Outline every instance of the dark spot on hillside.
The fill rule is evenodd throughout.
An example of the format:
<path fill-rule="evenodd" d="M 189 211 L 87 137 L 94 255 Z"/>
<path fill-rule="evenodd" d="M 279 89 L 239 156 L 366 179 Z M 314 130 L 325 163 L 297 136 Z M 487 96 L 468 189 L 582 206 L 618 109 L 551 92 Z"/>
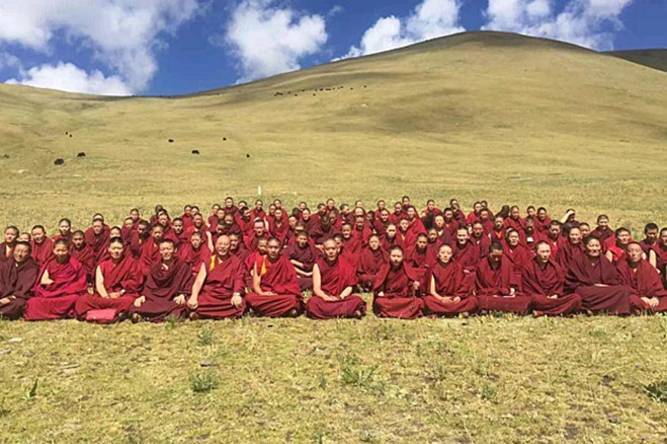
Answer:
<path fill-rule="evenodd" d="M 54 161 L 54 165 L 55 165 L 59 166 L 64 164 L 64 159 L 60 158 L 58 158 Z"/>
<path fill-rule="evenodd" d="M 222 138 L 223 141 L 227 141 L 227 138 L 225 137 Z"/>
<path fill-rule="evenodd" d="M 191 152 L 191 154 L 195 155 L 199 155 L 200 153 L 198 149 L 193 149 Z"/>
<path fill-rule="evenodd" d="M 72 138 L 74 136 L 71 134 L 69 134 L 69 138 Z"/>
<path fill-rule="evenodd" d="M 168 139 L 169 144 L 170 143 L 173 143 L 174 141 L 174 139 Z"/>
<path fill-rule="evenodd" d="M 251 157 L 249 153 L 247 153 L 246 156 L 246 158 L 250 158 Z"/>
<path fill-rule="evenodd" d="M 77 155 L 78 158 L 81 158 L 86 157 L 86 153 L 84 152 L 79 152 Z"/>
<path fill-rule="evenodd" d="M 9 154 L 5 154 L 1 156 L 3 157 L 1 158 L 5 159 L 9 159 L 10 158 Z"/>

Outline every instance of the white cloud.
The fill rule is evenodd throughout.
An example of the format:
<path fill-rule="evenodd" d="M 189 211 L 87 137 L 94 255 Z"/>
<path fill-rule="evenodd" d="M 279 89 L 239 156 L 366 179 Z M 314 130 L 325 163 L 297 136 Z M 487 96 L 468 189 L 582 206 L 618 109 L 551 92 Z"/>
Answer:
<path fill-rule="evenodd" d="M 112 79 L 110 91 L 117 92 L 116 83 L 121 80 L 129 91 L 136 92 L 143 90 L 158 70 L 154 52 L 160 45 L 159 36 L 164 33 L 173 33 L 186 21 L 194 17 L 199 7 L 198 0 L 89 0 L 83 1 L 61 0 L 3 0 L 0 4 L 0 42 L 22 45 L 35 51 L 48 54 L 52 51 L 54 40 L 63 35 L 69 43 L 91 50 L 94 58 L 116 74 L 105 78 Z M 41 65 L 34 73 L 57 73 L 63 69 L 55 70 L 53 65 Z M 97 89 L 100 72 L 83 73 L 95 84 L 89 88 Z M 69 65 L 60 63 L 56 67 Z"/>
<path fill-rule="evenodd" d="M 115 95 L 123 96 L 132 94 L 130 90 L 124 82 L 117 76 L 105 77 L 99 70 L 95 70 L 89 73 L 70 63 L 59 63 L 56 65 L 49 65 L 47 64 L 31 68 L 23 75 L 21 80 L 11 79 L 5 82 L 11 84 L 20 84 L 44 88 L 54 89 L 71 92 L 78 92 L 92 94 Z"/>
<path fill-rule="evenodd" d="M 595 49 L 606 50 L 613 48 L 613 32 L 609 31 L 610 26 L 612 31 L 621 29 L 623 25 L 619 18 L 624 9 L 631 4 L 634 0 L 569 0 L 559 12 L 555 10 L 553 0 L 488 0 L 488 6 L 486 12 L 487 22 L 482 29 L 517 32 L 524 34 L 561 40 Z"/>
<path fill-rule="evenodd" d="M 364 33 L 359 46 L 353 46 L 343 58 L 354 57 L 385 51 L 405 46 L 425 40 L 465 31 L 459 23 L 459 13 L 461 4 L 459 0 L 423 0 L 408 17 L 402 19 L 394 16 L 384 17 L 377 20 L 375 24 Z"/>
<path fill-rule="evenodd" d="M 299 69 L 300 58 L 320 52 L 328 37 L 324 18 L 319 15 L 303 15 L 292 9 L 273 6 L 273 0 L 243 0 L 233 11 L 225 35 L 214 40 L 215 43 L 229 45 L 239 62 L 241 77 L 238 81 L 244 82 L 280 73 Z"/>

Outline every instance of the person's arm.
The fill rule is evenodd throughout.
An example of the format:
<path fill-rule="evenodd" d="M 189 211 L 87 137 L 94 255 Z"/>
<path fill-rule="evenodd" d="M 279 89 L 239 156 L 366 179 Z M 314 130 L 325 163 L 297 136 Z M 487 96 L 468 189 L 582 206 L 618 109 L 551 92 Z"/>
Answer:
<path fill-rule="evenodd" d="M 207 245 L 209 249 L 209 251 L 213 252 L 215 251 L 212 239 L 212 235 L 210 231 L 208 229 L 206 232 L 207 241 Z"/>
<path fill-rule="evenodd" d="M 95 287 L 97 292 L 100 296 L 104 298 L 108 298 L 110 296 L 109 295 L 104 285 L 104 277 L 101 270 L 99 264 L 96 268 L 95 275 Z"/>
<path fill-rule="evenodd" d="M 50 279 L 48 269 L 45 269 L 44 272 L 41 277 L 40 281 L 40 285 L 45 286 L 52 284 L 54 281 Z"/>
<path fill-rule="evenodd" d="M 655 251 L 651 249 L 650 249 L 648 253 L 647 258 L 648 262 L 655 268 L 657 269 L 657 256 Z"/>
<path fill-rule="evenodd" d="M 441 300 L 442 296 L 437 293 L 435 278 L 434 276 L 431 276 L 429 287 L 429 291 L 432 296 L 439 300 Z"/>
<path fill-rule="evenodd" d="M 571 211 L 567 211 L 560 220 L 561 224 L 562 224 L 566 223 L 568 219 L 572 213 Z"/>
<path fill-rule="evenodd" d="M 342 291 L 340 295 L 340 299 L 344 299 L 352 294 L 353 288 L 352 286 L 348 286 Z"/>
<path fill-rule="evenodd" d="M 613 262 L 613 255 L 611 251 L 609 250 L 607 250 L 606 254 L 605 252 L 605 257 L 611 262 Z"/>
<path fill-rule="evenodd" d="M 192 293 L 187 303 L 188 307 L 195 310 L 198 306 L 198 300 L 199 294 L 205 282 L 207 276 L 206 265 L 202 263 L 192 287 Z"/>
<path fill-rule="evenodd" d="M 333 301 L 337 299 L 329 295 L 324 292 L 321 287 L 321 273 L 318 264 L 313 265 L 313 293 L 314 295 L 323 299 L 327 301 Z"/>
<path fill-rule="evenodd" d="M 252 274 L 253 286 L 253 292 L 261 296 L 270 296 L 275 294 L 270 291 L 264 291 L 261 287 L 261 277 L 257 268 L 257 262 L 253 266 Z"/>

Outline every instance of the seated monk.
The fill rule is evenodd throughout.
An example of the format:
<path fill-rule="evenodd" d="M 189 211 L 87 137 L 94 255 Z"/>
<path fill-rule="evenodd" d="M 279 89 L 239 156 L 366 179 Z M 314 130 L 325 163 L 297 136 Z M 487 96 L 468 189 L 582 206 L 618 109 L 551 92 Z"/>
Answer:
<path fill-rule="evenodd" d="M 422 290 L 425 295 L 428 291 L 428 279 L 427 272 L 434 262 L 428 255 L 428 239 L 426 234 L 421 233 L 418 234 L 414 245 L 407 250 L 405 261 L 415 272 L 419 279 L 420 287 L 418 291 L 418 295 L 422 296 Z"/>
<path fill-rule="evenodd" d="M 52 240 L 55 241 L 61 239 L 65 240 L 70 243 L 73 234 L 72 231 L 72 226 L 71 221 L 67 218 L 62 218 L 58 223 L 58 233 L 53 236 Z"/>
<path fill-rule="evenodd" d="M 192 274 L 189 266 L 177 257 L 174 242 L 169 239 L 163 239 L 159 245 L 161 260 L 152 266 L 147 274 L 143 290 L 140 297 L 135 300 L 130 310 L 133 322 L 138 322 L 144 320 L 149 320 L 153 322 L 161 322 L 168 318 L 181 319 L 187 316 L 187 298 L 190 294 L 193 280 Z"/>
<path fill-rule="evenodd" d="M 281 254 L 281 243 L 278 239 L 270 238 L 267 244 L 267 255 L 258 256 L 254 263 L 251 274 L 252 278 L 252 292 L 247 294 L 246 301 L 251 310 L 258 316 L 275 317 L 295 317 L 301 314 L 303 310 L 303 304 L 301 292 L 294 267 L 286 256 Z"/>
<path fill-rule="evenodd" d="M 513 271 L 511 262 L 503 259 L 503 245 L 496 241 L 492 241 L 487 258 L 481 260 L 476 270 L 475 287 L 475 293 L 478 297 L 480 310 L 487 312 L 504 312 L 522 315 L 526 314 L 530 308 L 531 298 L 520 293 L 521 283 L 516 281 L 517 276 Z"/>
<path fill-rule="evenodd" d="M 567 232 L 567 240 L 561 243 L 555 256 L 555 261 L 560 265 L 563 270 L 567 270 L 574 261 L 579 257 L 583 255 L 584 250 L 582 242 L 582 237 L 580 228 L 576 226 L 571 226 Z"/>
<path fill-rule="evenodd" d="M 319 252 L 312 244 L 306 231 L 298 231 L 296 234 L 296 241 L 287 247 L 284 252 L 294 267 L 298 277 L 299 285 L 302 291 L 312 289 L 313 281 L 312 282 L 313 271 L 313 267 L 318 256 Z"/>
<path fill-rule="evenodd" d="M 95 290 L 94 294 L 82 297 L 77 300 L 75 308 L 77 319 L 103 323 L 107 323 L 123 319 L 127 314 L 136 298 L 140 296 L 143 278 L 138 262 L 129 254 L 124 253 L 124 244 L 121 237 L 112 237 L 108 249 L 109 258 L 104 260 L 96 267 L 95 276 Z"/>
<path fill-rule="evenodd" d="M 466 316 L 476 312 L 478 304 L 476 297 L 471 294 L 472 290 L 466 281 L 463 269 L 453 258 L 453 250 L 448 244 L 442 244 L 438 252 L 438 259 L 432 266 L 427 274 L 428 286 L 429 293 L 423 297 L 425 313 L 438 316 L 454 316 L 459 314 Z"/>
<path fill-rule="evenodd" d="M 344 258 L 339 256 L 338 246 L 334 240 L 330 239 L 324 242 L 324 257 L 318 258 L 313 267 L 313 294 L 306 305 L 306 313 L 308 317 L 315 319 L 350 318 L 362 318 L 366 311 L 366 302 L 360 297 L 352 293 L 357 281 L 354 266 Z"/>
<path fill-rule="evenodd" d="M 18 239 L 19 235 L 19 229 L 15 226 L 9 226 L 5 229 L 4 236 L 4 242 L 0 243 L 0 261 L 11 260 L 13 257 L 13 249 Z"/>
<path fill-rule="evenodd" d="M 202 264 L 209 264 L 211 257 L 211 252 L 206 244 L 203 240 L 200 232 L 195 231 L 190 234 L 190 240 L 184 243 L 180 249 L 179 247 L 178 254 L 179 258 L 189 265 L 192 271 L 193 276 L 197 276 L 200 270 Z"/>
<path fill-rule="evenodd" d="M 381 248 L 380 243 L 380 237 L 376 234 L 369 236 L 368 245 L 361 250 L 356 273 L 358 286 L 363 291 L 371 291 L 377 274 L 383 264 L 388 261 L 388 253 Z"/>
<path fill-rule="evenodd" d="M 591 235 L 584 239 L 584 254 L 575 257 L 566 272 L 565 288 L 567 292 L 575 292 L 581 296 L 583 309 L 590 313 L 604 313 L 620 315 L 626 315 L 631 313 L 630 294 L 630 289 L 623 285 L 619 274 L 616 268 L 603 254 L 600 240 Z"/>
<path fill-rule="evenodd" d="M 637 242 L 632 241 L 627 244 L 625 260 L 618 263 L 617 267 L 621 276 L 622 282 L 627 286 L 632 289 L 631 296 L 631 305 L 640 311 L 653 312 L 667 312 L 667 290 L 664 289 L 660 276 L 657 271 L 648 261 L 643 258 L 644 253 L 641 244 Z"/>
<path fill-rule="evenodd" d="M 12 260 L 0 261 L 0 319 L 8 319 L 13 320 L 18 319 L 22 316 L 25 305 L 27 301 L 33 294 L 33 288 L 39 274 L 39 265 L 31 256 L 30 243 L 26 242 L 17 242 L 14 247 Z"/>
<path fill-rule="evenodd" d="M 501 243 L 504 248 L 504 260 L 508 260 L 512 265 L 514 276 L 513 281 L 517 282 L 521 282 L 522 271 L 532 259 L 533 255 L 532 251 L 521 242 L 519 233 L 514 228 L 509 228 L 506 232 L 506 237 Z"/>
<path fill-rule="evenodd" d="M 78 299 L 87 295 L 86 273 L 81 263 L 69 254 L 67 243 L 64 239 L 54 242 L 53 257 L 43 265 L 40 271 L 40 275 L 34 288 L 34 295 L 27 301 L 23 318 L 29 321 L 72 318 L 75 314 L 75 305 Z"/>
<path fill-rule="evenodd" d="M 77 230 L 71 234 L 71 240 L 68 253 L 82 265 L 86 274 L 86 278 L 89 288 L 94 284 L 94 275 L 96 264 L 95 252 L 93 250 L 85 241 L 84 236 L 84 232 L 80 230 Z"/>
<path fill-rule="evenodd" d="M 535 317 L 544 316 L 564 316 L 576 313 L 581 309 L 581 297 L 576 294 L 564 295 L 564 270 L 552 259 L 550 243 L 543 241 L 539 241 L 536 246 L 536 256 L 525 265 L 522 272 L 522 289 L 524 293 L 532 298 L 533 312 Z"/>
<path fill-rule="evenodd" d="M 93 216 L 91 227 L 85 230 L 84 234 L 85 242 L 93 249 L 95 256 L 95 266 L 103 259 L 102 256 L 106 253 L 110 236 L 110 227 L 104 222 L 104 218 L 100 213 Z"/>
<path fill-rule="evenodd" d="M 52 240 L 47 237 L 45 228 L 41 225 L 36 225 L 31 229 L 32 244 L 31 255 L 39 265 L 44 264 L 52 255 L 53 244 Z"/>
<path fill-rule="evenodd" d="M 607 250 L 606 249 L 605 257 L 611 262 L 616 265 L 626 259 L 626 247 L 632 239 L 630 231 L 623 227 L 621 227 L 615 230 L 614 235 L 606 246 Z"/>
<path fill-rule="evenodd" d="M 404 262 L 404 254 L 401 247 L 395 246 L 389 252 L 389 262 L 382 265 L 376 277 L 373 288 L 374 294 L 373 309 L 375 314 L 380 317 L 387 317 L 405 319 L 414 319 L 422 315 L 423 305 L 423 299 L 416 297 L 416 293 L 419 288 L 419 278 L 411 267 Z"/>
<path fill-rule="evenodd" d="M 164 237 L 164 229 L 162 225 L 156 224 L 150 228 L 150 238 L 141 244 L 141 252 L 139 258 L 139 263 L 143 274 L 146 275 L 150 272 L 151 268 L 156 264 L 160 263 L 162 258 L 161 254 L 160 245 Z M 172 239 L 172 243 L 176 249 L 175 243 Z"/>
<path fill-rule="evenodd" d="M 216 241 L 215 248 L 215 253 L 208 262 L 200 265 L 200 269 L 192 288 L 192 294 L 188 301 L 188 306 L 192 311 L 189 318 L 193 320 L 201 318 L 215 319 L 238 318 L 242 317 L 246 310 L 246 305 L 242 295 L 245 286 L 244 277 L 245 269 L 239 258 L 230 254 L 230 238 L 226 235 L 220 235 Z"/>

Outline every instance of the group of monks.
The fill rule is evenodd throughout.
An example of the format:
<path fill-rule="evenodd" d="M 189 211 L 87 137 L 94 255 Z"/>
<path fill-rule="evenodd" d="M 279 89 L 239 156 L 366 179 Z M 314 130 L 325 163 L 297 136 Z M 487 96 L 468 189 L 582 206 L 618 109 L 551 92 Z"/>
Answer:
<path fill-rule="evenodd" d="M 0 248 L 0 317 L 8 319 L 43 320 L 71 318 L 103 324 L 123 320 L 210 319 L 239 318 L 247 314 L 271 317 L 295 317 L 304 313 L 312 319 L 361 318 L 366 314 L 366 303 L 358 293 L 373 292 L 372 309 L 376 316 L 409 319 L 425 316 L 462 316 L 495 312 L 540 316 L 562 316 L 580 313 L 622 315 L 667 311 L 666 269 L 667 261 L 667 230 L 649 222 L 644 229 L 645 238 L 637 243 L 626 228 L 611 229 L 608 216 L 599 215 L 595 227 L 577 220 L 575 210 L 568 210 L 560 220 L 552 219 L 545 208 L 529 206 L 523 216 L 518 206 L 505 206 L 494 214 L 485 201 L 475 202 L 472 211 L 465 215 L 455 198 L 442 210 L 431 200 L 419 211 L 406 195 L 389 209 L 381 199 L 373 210 L 366 210 L 362 202 L 338 205 L 331 198 L 312 211 L 304 201 L 290 212 L 276 199 L 265 209 L 260 199 L 252 206 L 229 197 L 204 217 L 197 206 L 186 205 L 182 215 L 172 218 L 160 204 L 149 218 L 143 219 L 138 209 L 132 209 L 121 226 L 108 226 L 102 214 L 94 214 L 90 228 L 74 231 L 69 219 L 60 220 L 57 234 L 49 238 L 43 225 L 36 225 L 27 233 L 14 226 L 7 227 Z"/>

